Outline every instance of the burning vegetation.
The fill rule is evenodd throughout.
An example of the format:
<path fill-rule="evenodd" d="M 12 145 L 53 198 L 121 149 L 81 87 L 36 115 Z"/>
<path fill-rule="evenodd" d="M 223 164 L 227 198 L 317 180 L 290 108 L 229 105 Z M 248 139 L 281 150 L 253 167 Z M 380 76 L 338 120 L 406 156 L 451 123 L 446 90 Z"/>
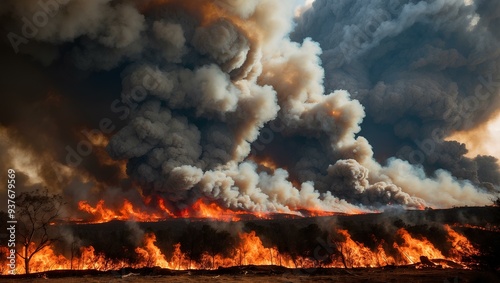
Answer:
<path fill-rule="evenodd" d="M 315 216 L 309 211 L 305 218 L 303 214 L 260 214 L 224 209 L 213 203 L 195 202 L 191 207 L 177 212 L 143 211 L 136 208 L 128 201 L 115 210 L 106 207 L 103 201 L 99 201 L 94 207 L 85 202 L 80 203 L 80 209 L 87 215 L 86 219 L 73 219 L 57 220 L 51 217 L 45 238 L 58 237 L 43 245 L 35 240 L 18 251 L 22 255 L 30 255 L 29 263 L 18 258 L 18 273 L 26 272 L 25 266 L 29 264 L 29 272 L 43 272 L 53 270 L 94 270 L 103 271 L 130 268 L 138 269 L 156 267 L 174 270 L 204 269 L 209 270 L 247 265 L 268 265 L 296 269 L 335 268 L 370 268 L 404 266 L 413 266 L 417 268 L 458 268 L 463 269 L 498 268 L 498 260 L 491 262 L 487 254 L 496 248 L 486 244 L 498 237 L 498 231 L 477 228 L 500 224 L 497 207 L 447 210 L 399 211 L 391 213 Z M 481 220 L 467 220 L 472 214 L 486 216 Z M 476 242 L 469 240 L 466 235 L 476 238 Z M 8 253 L 7 248 L 2 248 L 1 253 Z M 6 268 L 1 271 L 6 274 Z"/>
<path fill-rule="evenodd" d="M 162 250 L 159 246 L 166 243 L 157 240 L 157 236 L 151 232 L 144 235 L 141 245 L 130 251 L 115 258 L 109 256 L 103 251 L 97 252 L 93 246 L 83 246 L 72 252 L 71 257 L 66 257 L 53 246 L 46 246 L 32 257 L 30 265 L 31 272 L 42 272 L 52 270 L 116 270 L 127 267 L 137 268 L 150 267 L 157 267 L 176 270 L 199 269 L 216 269 L 222 267 L 228 267 L 248 265 L 273 265 L 291 268 L 310 268 L 327 267 L 344 268 L 375 267 L 416 264 L 422 263 L 421 257 L 428 258 L 428 262 L 437 262 L 441 267 L 456 268 L 470 268 L 464 260 L 478 255 L 478 252 L 466 238 L 454 231 L 448 235 L 447 241 L 453 246 L 447 258 L 444 254 L 425 238 L 413 238 L 404 228 L 398 229 L 395 241 L 390 247 L 383 241 L 374 251 L 362 243 L 353 240 L 351 236 L 347 230 L 336 230 L 331 233 L 338 239 L 326 239 L 326 250 L 318 251 L 324 247 L 318 246 L 309 250 L 280 251 L 276 246 L 266 247 L 259 236 L 253 231 L 248 233 L 240 232 L 235 238 L 227 234 L 224 242 L 214 247 L 210 247 L 225 237 L 208 226 L 203 226 L 201 231 L 189 230 L 198 234 L 199 239 L 187 239 Z M 304 232 L 317 227 L 311 226 L 299 232 Z M 452 245 L 459 239 L 460 246 Z M 34 244 L 27 249 L 34 250 Z M 20 270 L 24 263 L 19 262 Z M 310 241 L 306 236 L 303 240 Z"/>

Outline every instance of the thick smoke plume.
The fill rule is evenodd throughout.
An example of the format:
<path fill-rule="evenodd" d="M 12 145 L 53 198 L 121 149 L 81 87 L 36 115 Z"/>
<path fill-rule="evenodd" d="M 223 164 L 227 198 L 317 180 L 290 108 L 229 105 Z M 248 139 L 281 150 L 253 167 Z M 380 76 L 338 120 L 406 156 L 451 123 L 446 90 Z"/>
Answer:
<path fill-rule="evenodd" d="M 292 1 L 257 0 L 167 1 L 6 0 L 0 4 L 0 20 L 5 32 L 2 56 L 12 57 L 12 83 L 6 84 L 8 100 L 20 108 L 24 102 L 38 110 L 28 118 L 6 110 L 0 119 L 2 130 L 42 167 L 50 167 L 47 172 L 66 172 L 61 176 L 41 176 L 46 184 L 55 184 L 75 200 L 89 198 L 92 184 L 110 200 L 121 191 L 130 197 L 159 196 L 166 199 L 170 210 L 183 209 L 202 197 L 232 209 L 273 212 L 291 212 L 303 209 L 347 212 L 383 208 L 391 204 L 414 208 L 490 204 L 498 193 L 499 171 L 495 158 L 465 159 L 466 148 L 460 144 L 442 140 L 456 130 L 471 129 L 489 119 L 498 108 L 499 95 L 481 95 L 472 103 L 470 98 L 477 94 L 477 77 L 493 80 L 499 77 L 500 50 L 497 13 L 490 12 L 500 6 L 486 1 L 395 1 L 317 1 L 294 22 Z M 424 160 L 416 164 L 412 140 L 425 145 Z M 93 150 L 82 157 L 83 146 L 68 156 L 82 138 L 88 139 Z M 37 78 L 32 89 L 19 82 L 26 76 Z M 265 134 L 275 132 L 264 147 L 258 144 Z M 32 74 L 20 73 L 18 61 L 32 70 Z M 31 127 L 42 118 L 43 130 Z M 372 33 L 360 36 L 365 27 Z M 456 110 L 457 103 L 469 108 Z M 395 148 L 383 147 L 381 140 Z M 278 131 L 272 128 L 277 123 L 281 124 Z M 70 176 L 82 176 L 76 182 Z M 32 137 L 47 137 L 44 141 Z"/>
<path fill-rule="evenodd" d="M 445 169 L 456 178 L 489 187 L 492 183 L 498 189 L 499 184 L 481 176 L 498 175 L 498 166 L 495 160 L 471 159 L 463 157 L 467 152 L 465 145 L 443 139 L 458 131 L 466 131 L 480 126 L 497 114 L 500 101 L 500 48 L 498 24 L 500 5 L 495 1 L 398 1 L 327 1 L 319 0 L 297 20 L 298 24 L 291 37 L 297 41 L 309 37 L 318 42 L 323 50 L 322 59 L 326 74 L 325 89 L 346 89 L 365 106 L 367 115 L 366 130 L 360 133 L 370 140 L 381 158 L 393 155 L 424 166 L 426 174 L 431 174 L 438 169 Z"/>

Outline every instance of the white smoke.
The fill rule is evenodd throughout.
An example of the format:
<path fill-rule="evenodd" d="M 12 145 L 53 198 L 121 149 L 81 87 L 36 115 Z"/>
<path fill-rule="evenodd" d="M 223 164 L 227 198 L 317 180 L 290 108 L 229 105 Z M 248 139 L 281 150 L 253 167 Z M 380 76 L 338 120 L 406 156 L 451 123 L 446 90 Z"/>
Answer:
<path fill-rule="evenodd" d="M 306 38 L 299 43 L 290 41 L 289 34 L 292 29 L 293 9 L 283 8 L 283 1 L 204 1 L 198 6 L 182 1 L 167 1 L 159 4 L 153 1 L 85 1 L 73 0 L 59 5 L 47 25 L 39 30 L 32 40 L 57 46 L 63 43 L 77 42 L 68 54 L 79 68 L 106 70 L 125 65 L 122 98 L 140 104 L 132 111 L 129 122 L 112 137 L 107 148 L 112 158 L 128 160 L 127 171 L 132 178 L 141 184 L 146 194 L 162 195 L 178 208 L 201 197 L 215 201 L 229 208 L 256 211 L 287 212 L 308 209 L 346 212 L 362 209 L 379 209 L 391 204 L 416 209 L 426 206 L 447 207 L 458 205 L 483 205 L 491 203 L 491 195 L 478 189 L 470 182 L 458 181 L 447 172 L 439 169 L 431 178 L 420 168 L 398 159 L 392 159 L 384 166 L 375 161 L 372 148 L 367 139 L 359 135 L 368 101 L 370 113 L 382 121 L 396 120 L 407 112 L 422 111 L 430 104 L 440 102 L 441 85 L 427 84 L 436 90 L 423 98 L 418 104 L 409 104 L 402 96 L 417 93 L 403 94 L 408 83 L 414 81 L 416 86 L 428 83 L 428 75 L 401 74 L 402 87 L 397 79 L 388 86 L 381 82 L 373 91 L 388 94 L 384 99 L 379 95 L 365 99 L 361 93 L 350 93 L 345 90 L 325 91 L 325 72 L 323 67 L 340 66 L 333 55 L 338 49 L 327 50 L 323 57 L 322 45 Z M 452 15 L 467 9 L 461 1 L 443 1 L 432 3 L 421 2 L 405 5 L 395 19 L 384 22 L 374 33 L 373 40 L 362 45 L 353 56 L 357 58 L 370 51 L 384 40 L 398 35 L 417 22 L 435 21 L 436 26 L 450 28 L 456 24 Z M 251 147 L 268 123 L 278 119 L 285 125 L 281 135 L 286 139 L 304 138 L 310 141 L 301 151 L 288 153 L 298 157 L 297 162 L 269 172 L 262 169 L 251 157 Z M 454 51 L 428 47 L 427 55 L 411 64 L 413 69 L 434 64 L 444 68 L 466 64 L 467 59 Z M 9 1 L 0 5 L 0 13 L 13 15 L 14 21 L 9 26 L 23 25 L 15 19 L 32 15 L 37 9 L 36 1 Z M 353 40 L 355 25 L 343 23 L 326 32 L 337 31 L 339 38 L 332 36 L 329 43 Z M 139 97 L 129 96 L 151 70 L 157 84 Z M 308 32 L 310 27 L 307 19 L 326 2 L 317 0 L 310 10 L 303 13 L 303 22 L 296 32 Z M 385 111 L 387 102 L 401 105 L 397 110 Z M 362 9 L 368 10 L 383 5 L 367 3 Z M 345 1 L 339 1 L 333 6 L 341 8 L 349 4 Z M 444 10 L 449 11 L 444 18 L 436 19 Z M 348 77 L 350 84 L 359 83 Z"/>

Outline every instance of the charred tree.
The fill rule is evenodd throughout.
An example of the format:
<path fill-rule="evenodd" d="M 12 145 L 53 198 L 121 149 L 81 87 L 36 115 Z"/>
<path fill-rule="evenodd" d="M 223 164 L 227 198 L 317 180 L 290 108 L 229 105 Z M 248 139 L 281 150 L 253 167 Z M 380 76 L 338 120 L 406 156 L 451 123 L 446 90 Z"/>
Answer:
<path fill-rule="evenodd" d="M 30 262 L 34 255 L 59 240 L 59 237 L 51 234 L 49 230 L 50 225 L 54 223 L 59 218 L 61 209 L 63 205 L 63 198 L 59 195 L 50 195 L 47 190 L 43 191 L 35 190 L 37 191 L 21 193 L 16 200 L 18 211 L 17 215 L 18 225 L 18 241 L 23 248 L 16 253 L 23 259 L 26 274 L 30 274 Z"/>

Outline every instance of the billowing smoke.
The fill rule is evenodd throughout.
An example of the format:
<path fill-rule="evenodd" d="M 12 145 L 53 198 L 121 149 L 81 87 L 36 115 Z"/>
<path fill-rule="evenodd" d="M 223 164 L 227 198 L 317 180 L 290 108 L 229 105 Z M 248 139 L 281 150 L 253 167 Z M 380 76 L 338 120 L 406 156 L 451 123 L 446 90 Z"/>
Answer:
<path fill-rule="evenodd" d="M 85 175 L 84 182 L 97 182 L 104 195 L 121 187 L 128 196 L 159 196 L 167 200 L 170 210 L 182 209 L 202 198 L 236 210 L 287 212 L 307 209 L 349 212 L 355 209 L 382 209 L 390 204 L 411 208 L 490 204 L 497 194 L 500 174 L 495 159 L 489 157 L 465 158 L 466 148 L 457 143 L 442 141 L 452 131 L 469 129 L 489 119 L 497 109 L 499 98 L 483 91 L 477 92 L 476 76 L 491 81 L 498 76 L 499 38 L 492 9 L 497 7 L 484 1 L 468 4 L 461 1 L 413 1 L 389 5 L 387 1 L 317 1 L 297 19 L 294 27 L 292 2 L 268 0 L 242 1 L 217 0 L 205 1 L 161 1 L 7 0 L 0 4 L 0 18 L 6 32 L 6 46 L 10 45 L 19 58 L 11 61 L 21 61 L 37 70 L 46 68 L 50 71 L 41 77 L 60 91 L 54 105 L 78 110 L 52 114 L 44 108 L 31 119 L 2 117 L 0 124 L 9 133 L 19 133 L 13 139 L 25 141 L 19 145 L 36 157 L 37 151 L 29 143 L 36 130 L 21 132 L 22 121 L 32 124 L 45 115 L 55 128 L 46 130 L 66 137 L 48 141 L 52 164 L 60 164 L 72 174 Z M 47 94 L 28 92 L 21 101 L 47 101 Z M 78 200 L 84 197 L 69 189 L 71 181 L 61 185 L 67 194 Z M 126 163 L 127 177 L 123 176 L 121 161 Z M 384 141 L 396 147 L 389 149 L 379 144 Z M 419 149 L 411 148 L 414 140 L 423 146 Z M 81 144 L 82 133 L 91 143 Z M 367 27 L 371 35 L 358 35 Z M 415 161 L 418 152 L 423 156 L 421 163 Z M 9 99 L 19 101 L 11 90 Z M 114 116 L 119 122 L 103 118 Z M 69 75 L 70 81 L 58 82 Z"/>
<path fill-rule="evenodd" d="M 402 1 L 328 1 L 318 0 L 297 19 L 298 24 L 291 37 L 296 41 L 309 37 L 318 42 L 323 50 L 322 59 L 326 74 L 325 89 L 345 89 L 365 106 L 367 115 L 362 132 L 373 144 L 377 158 L 381 161 L 389 156 L 397 156 L 415 164 L 421 164 L 428 175 L 439 169 L 446 169 L 456 178 L 487 186 L 487 182 L 498 188 L 499 183 L 491 183 L 492 178 L 483 178 L 478 161 L 464 157 L 467 152 L 465 145 L 443 139 L 458 131 L 465 131 L 480 126 L 497 114 L 500 101 L 500 60 L 500 48 L 498 24 L 500 4 L 495 1 Z M 494 170 L 498 176 L 498 167 L 495 160 L 490 160 L 489 171 Z"/>

